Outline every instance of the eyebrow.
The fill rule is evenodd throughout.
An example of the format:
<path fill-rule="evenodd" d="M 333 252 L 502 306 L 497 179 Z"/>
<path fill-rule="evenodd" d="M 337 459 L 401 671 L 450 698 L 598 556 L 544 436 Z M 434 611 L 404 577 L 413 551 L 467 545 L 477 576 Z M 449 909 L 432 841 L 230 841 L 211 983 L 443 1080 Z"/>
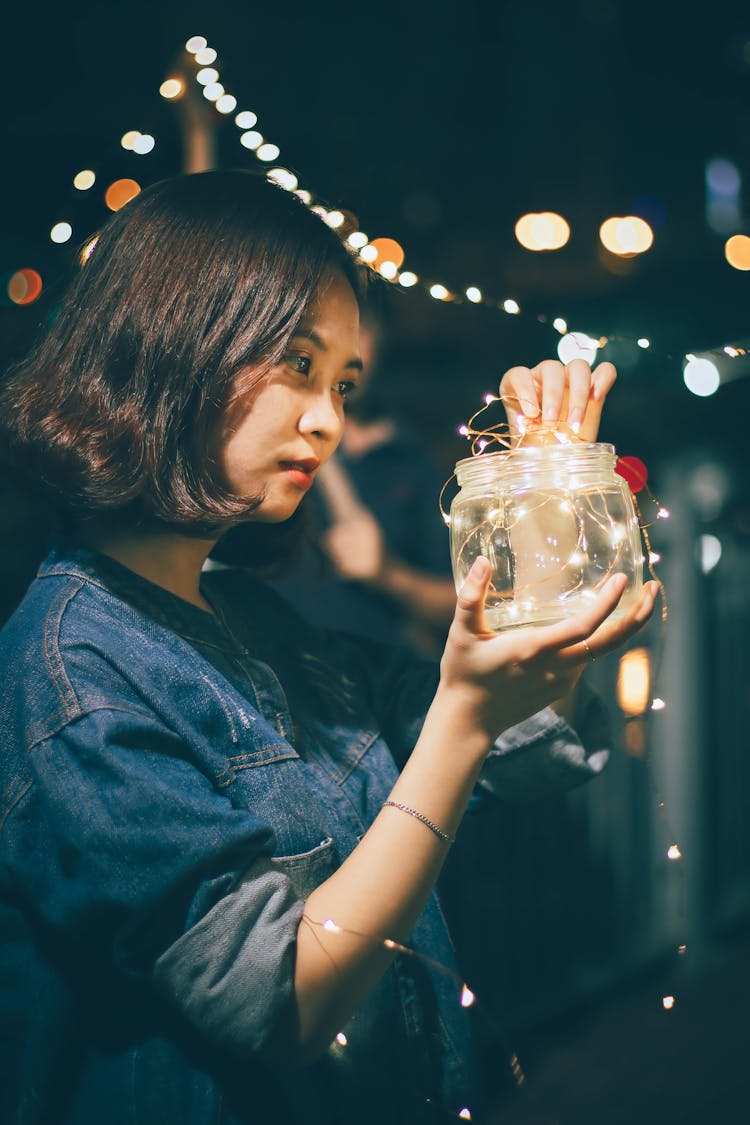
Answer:
<path fill-rule="evenodd" d="M 316 331 L 312 328 L 301 325 L 294 332 L 294 337 L 302 337 L 310 340 L 317 347 L 324 352 L 328 352 L 328 347 Z M 359 358 L 355 358 L 347 362 L 345 366 L 347 370 L 351 369 L 363 371 L 363 362 Z"/>

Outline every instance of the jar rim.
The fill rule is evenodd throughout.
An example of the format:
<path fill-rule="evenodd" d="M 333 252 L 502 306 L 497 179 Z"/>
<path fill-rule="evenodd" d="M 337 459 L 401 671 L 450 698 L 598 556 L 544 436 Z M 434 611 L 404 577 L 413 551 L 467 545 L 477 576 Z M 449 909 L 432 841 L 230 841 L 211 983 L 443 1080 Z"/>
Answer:
<path fill-rule="evenodd" d="M 579 455 L 590 456 L 598 454 L 615 457 L 615 448 L 613 444 L 594 442 L 577 442 L 549 446 L 519 446 L 490 453 L 483 452 L 457 461 L 455 468 L 456 476 L 462 468 L 470 466 L 498 466 L 504 464 L 518 466 L 530 463 L 543 458 L 550 458 L 556 461 Z"/>

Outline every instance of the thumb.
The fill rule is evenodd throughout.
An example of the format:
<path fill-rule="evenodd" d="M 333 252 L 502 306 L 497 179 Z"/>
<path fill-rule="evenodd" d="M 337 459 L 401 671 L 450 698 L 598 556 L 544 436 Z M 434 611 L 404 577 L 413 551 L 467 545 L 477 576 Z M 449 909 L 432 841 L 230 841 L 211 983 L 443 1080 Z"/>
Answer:
<path fill-rule="evenodd" d="M 472 633 L 485 633 L 490 632 L 485 620 L 484 609 L 484 604 L 490 581 L 492 568 L 488 560 L 482 556 L 478 556 L 474 561 L 461 587 L 458 597 L 454 620 Z"/>

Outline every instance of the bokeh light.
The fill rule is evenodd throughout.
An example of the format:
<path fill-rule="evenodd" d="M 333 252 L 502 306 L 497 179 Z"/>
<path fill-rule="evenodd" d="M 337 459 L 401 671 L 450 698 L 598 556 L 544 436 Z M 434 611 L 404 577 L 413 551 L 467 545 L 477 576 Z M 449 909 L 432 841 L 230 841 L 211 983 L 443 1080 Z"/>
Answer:
<path fill-rule="evenodd" d="M 731 237 L 726 241 L 724 250 L 726 261 L 734 268 L 738 270 L 745 271 L 750 270 L 750 236 L 738 234 Z"/>
<path fill-rule="evenodd" d="M 207 44 L 206 38 L 202 36 L 193 36 L 185 43 L 185 48 L 189 53 L 194 54 L 199 51 L 206 48 Z"/>
<path fill-rule="evenodd" d="M 264 141 L 263 135 L 260 132 L 251 130 L 243 133 L 240 137 L 240 143 L 245 147 L 251 150 L 257 150 Z"/>
<path fill-rule="evenodd" d="M 253 111 L 244 110 L 235 115 L 235 122 L 237 126 L 243 129 L 252 129 L 257 122 L 257 116 Z"/>
<path fill-rule="evenodd" d="M 716 393 L 720 385 L 720 376 L 716 365 L 710 360 L 689 356 L 683 370 L 683 379 L 689 391 L 699 397 L 707 397 Z"/>
<path fill-rule="evenodd" d="M 92 170 L 86 169 L 78 172 L 73 179 L 73 184 L 76 189 L 83 191 L 90 189 L 95 182 L 96 178 L 95 174 Z"/>
<path fill-rule="evenodd" d="M 294 191 L 298 185 L 297 177 L 290 170 L 281 167 L 277 167 L 269 170 L 267 174 L 268 179 L 289 191 Z"/>
<path fill-rule="evenodd" d="M 258 147 L 256 152 L 259 159 L 265 161 L 272 161 L 277 159 L 280 154 L 280 150 L 278 146 L 271 143 L 265 142 Z"/>
<path fill-rule="evenodd" d="M 530 251 L 551 251 L 559 249 L 568 242 L 570 235 L 570 227 L 566 220 L 558 214 L 550 212 L 528 213 L 519 218 L 515 225 L 515 235 L 520 244 Z"/>
<path fill-rule="evenodd" d="M 159 90 L 161 96 L 168 100 L 174 100 L 180 97 L 184 92 L 185 87 L 182 81 L 177 78 L 169 78 L 162 83 Z"/>
<path fill-rule="evenodd" d="M 23 268 L 12 275 L 7 286 L 7 292 L 10 299 L 16 305 L 28 305 L 37 300 L 42 291 L 43 285 L 41 276 L 35 269 Z"/>
<path fill-rule="evenodd" d="M 130 130 L 121 137 L 120 143 L 123 148 L 127 150 L 132 150 L 134 143 L 141 135 L 139 130 Z"/>
<path fill-rule="evenodd" d="M 218 111 L 223 114 L 228 114 L 234 111 L 237 104 L 237 100 L 233 95 L 224 93 L 220 98 L 218 98 L 215 104 Z"/>
<path fill-rule="evenodd" d="M 108 187 L 105 193 L 105 202 L 107 207 L 112 211 L 117 211 L 138 194 L 141 190 L 140 186 L 135 180 L 128 178 L 123 178 L 115 181 Z"/>
<path fill-rule="evenodd" d="M 599 345 L 599 341 L 582 332 L 569 332 L 561 337 L 557 346 L 558 356 L 563 364 L 569 364 L 573 359 L 580 358 L 591 364 L 596 356 Z"/>
<path fill-rule="evenodd" d="M 155 145 L 155 140 L 153 136 L 149 134 L 140 134 L 135 140 L 131 150 L 140 155 L 144 155 L 152 151 Z"/>
<path fill-rule="evenodd" d="M 212 64 L 217 59 L 217 53 L 215 49 L 205 46 L 196 51 L 194 56 L 197 64 L 204 66 Z"/>
<path fill-rule="evenodd" d="M 653 243 L 653 231 L 646 221 L 636 216 L 610 217 L 600 227 L 600 239 L 606 249 L 617 256 L 630 257 L 643 253 L 649 249 Z"/>
<path fill-rule="evenodd" d="M 650 695 L 651 673 L 650 654 L 644 646 L 627 651 L 620 659 L 618 669 L 616 691 L 618 705 L 624 714 L 631 717 L 643 714 L 648 707 Z"/>
<path fill-rule="evenodd" d="M 215 68 L 205 67 L 198 71 L 196 75 L 196 80 L 200 85 L 205 86 L 209 85 L 218 81 L 219 73 Z"/>
<path fill-rule="evenodd" d="M 208 100 L 214 102 L 218 100 L 225 92 L 224 86 L 219 82 L 216 81 L 203 86 L 203 96 Z"/>
<path fill-rule="evenodd" d="M 402 246 L 395 240 L 391 238 L 377 238 L 372 240 L 371 244 L 375 249 L 378 263 L 391 262 L 399 269 L 403 263 L 405 258 L 405 252 Z"/>
<path fill-rule="evenodd" d="M 50 239 L 56 243 L 65 243 L 72 237 L 72 225 L 64 220 L 55 224 L 50 231 Z"/>

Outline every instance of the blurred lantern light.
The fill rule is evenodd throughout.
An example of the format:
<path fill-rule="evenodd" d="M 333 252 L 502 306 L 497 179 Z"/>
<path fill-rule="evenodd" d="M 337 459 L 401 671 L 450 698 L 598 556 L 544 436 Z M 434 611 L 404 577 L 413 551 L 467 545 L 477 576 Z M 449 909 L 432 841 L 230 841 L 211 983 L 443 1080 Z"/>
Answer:
<path fill-rule="evenodd" d="M 63 243 L 68 241 L 72 235 L 72 227 L 70 223 L 63 221 L 55 224 L 50 231 L 50 239 L 56 243 Z"/>
<path fill-rule="evenodd" d="M 268 170 L 267 178 L 286 190 L 293 191 L 297 188 L 298 184 L 297 178 L 292 172 L 285 168 L 279 167 Z"/>
<path fill-rule="evenodd" d="M 206 46 L 195 52 L 195 62 L 202 66 L 206 66 L 214 63 L 217 57 L 217 53 L 215 49 Z"/>
<path fill-rule="evenodd" d="M 327 209 L 319 204 L 315 206 L 311 207 L 311 211 L 316 214 L 325 221 L 327 217 L 328 213 Z"/>
<path fill-rule="evenodd" d="M 382 237 L 372 240 L 371 245 L 376 249 L 378 261 L 381 262 L 386 261 L 393 262 L 399 269 L 403 263 L 405 256 L 405 252 L 401 245 L 394 239 Z"/>
<path fill-rule="evenodd" d="M 201 86 L 206 86 L 217 82 L 219 78 L 219 72 L 214 68 L 207 67 L 198 71 L 196 75 L 196 80 Z"/>
<path fill-rule="evenodd" d="M 403 271 L 399 277 L 399 283 L 402 287 L 409 288 L 417 284 L 418 278 L 416 274 L 410 271 Z"/>
<path fill-rule="evenodd" d="M 251 111 L 243 110 L 236 115 L 234 120 L 237 126 L 243 129 L 252 129 L 257 122 L 257 115 Z"/>
<path fill-rule="evenodd" d="M 473 303 L 480 303 L 482 299 L 481 289 L 475 287 L 470 287 L 466 289 L 466 296 L 469 301 Z"/>
<path fill-rule="evenodd" d="M 120 143 L 123 148 L 127 150 L 132 150 L 134 143 L 141 134 L 138 130 L 130 130 L 121 137 Z"/>
<path fill-rule="evenodd" d="M 670 1010 L 674 1007 L 675 1003 L 675 997 L 671 995 L 663 996 L 662 1002 L 664 1010 Z"/>
<path fill-rule="evenodd" d="M 559 317 L 554 319 L 553 326 L 559 333 L 564 334 L 567 332 L 567 323 L 564 318 Z"/>
<path fill-rule="evenodd" d="M 76 189 L 83 191 L 90 189 L 95 182 L 96 178 L 95 173 L 91 170 L 86 169 L 77 173 L 73 180 L 73 184 Z"/>
<path fill-rule="evenodd" d="M 651 709 L 653 711 L 661 711 L 666 708 L 666 704 L 664 700 L 660 698 L 656 697 L 652 700 Z"/>
<path fill-rule="evenodd" d="M 233 95 L 224 93 L 220 98 L 218 98 L 215 104 L 218 111 L 223 114 L 228 114 L 234 111 L 237 104 L 237 100 Z"/>
<path fill-rule="evenodd" d="M 155 140 L 153 136 L 149 134 L 141 134 L 134 142 L 133 147 L 133 151 L 138 154 L 143 155 L 152 151 L 155 145 Z"/>
<path fill-rule="evenodd" d="M 720 385 L 720 376 L 716 365 L 710 360 L 689 356 L 683 370 L 683 379 L 688 390 L 699 397 L 707 397 L 716 393 Z"/>
<path fill-rule="evenodd" d="M 715 535 L 701 535 L 699 542 L 699 557 L 701 569 L 704 574 L 710 573 L 718 564 L 722 555 L 722 545 L 720 540 Z"/>
<path fill-rule="evenodd" d="M 433 284 L 430 288 L 429 292 L 434 299 L 441 300 L 445 300 L 449 294 L 447 289 L 442 284 Z"/>
<path fill-rule="evenodd" d="M 647 222 L 636 216 L 608 218 L 600 227 L 600 239 L 605 248 L 614 254 L 623 257 L 630 257 L 647 251 L 653 243 L 653 231 Z"/>
<path fill-rule="evenodd" d="M 193 36 L 185 43 L 185 48 L 189 53 L 194 54 L 207 46 L 207 40 L 201 36 Z"/>
<path fill-rule="evenodd" d="M 646 711 L 649 701 L 651 674 L 651 665 L 649 651 L 642 647 L 630 650 L 620 658 L 617 677 L 617 699 L 619 707 L 626 716 L 633 717 L 641 715 Z"/>
<path fill-rule="evenodd" d="M 516 301 L 512 299 L 507 299 L 502 302 L 502 307 L 505 312 L 511 315 L 515 315 L 520 313 L 520 307 Z"/>
<path fill-rule="evenodd" d="M 374 263 L 378 257 L 376 248 L 372 244 L 367 244 L 360 249 L 360 256 L 365 262 Z"/>
<path fill-rule="evenodd" d="M 724 251 L 726 260 L 733 268 L 744 271 L 750 270 L 750 236 L 738 234 L 729 238 L 725 244 Z"/>
<path fill-rule="evenodd" d="M 345 215 L 339 210 L 333 210 L 329 211 L 325 219 L 326 223 L 333 229 L 338 229 L 345 223 Z"/>
<path fill-rule="evenodd" d="M 277 159 L 280 154 L 280 150 L 278 146 L 271 143 L 265 142 L 258 147 L 256 151 L 258 158 L 264 161 L 272 161 Z"/>
<path fill-rule="evenodd" d="M 347 241 L 350 246 L 355 249 L 360 249 L 367 244 L 369 240 L 367 235 L 361 231 L 354 231 L 348 236 Z"/>
<path fill-rule="evenodd" d="M 384 261 L 379 264 L 378 271 L 386 280 L 393 280 L 397 277 L 398 271 L 398 267 L 392 261 Z"/>
<path fill-rule="evenodd" d="M 562 216 L 552 212 L 541 213 L 530 213 L 519 218 L 515 225 L 515 235 L 520 244 L 530 251 L 550 251 L 559 249 L 568 242 L 570 235 L 570 226 Z"/>
<path fill-rule="evenodd" d="M 591 364 L 596 355 L 599 347 L 599 340 L 593 338 L 582 332 L 570 332 L 560 338 L 557 347 L 558 355 L 562 363 L 567 365 L 574 359 L 580 358 Z"/>
<path fill-rule="evenodd" d="M 741 187 L 741 175 L 736 165 L 728 159 L 721 157 L 716 157 L 707 162 L 705 169 L 706 188 L 709 193 L 727 198 L 734 198 L 739 194 Z"/>
<path fill-rule="evenodd" d="M 179 98 L 184 92 L 184 84 L 179 78 L 171 78 L 164 81 L 161 85 L 159 91 L 162 97 L 168 100 L 173 100 Z"/>
<path fill-rule="evenodd" d="M 35 270 L 28 268 L 24 268 L 13 274 L 8 283 L 7 290 L 10 300 L 17 305 L 28 305 L 32 303 L 40 296 L 43 286 L 41 275 Z"/>
<path fill-rule="evenodd" d="M 637 340 L 637 346 L 643 349 L 648 349 L 650 346 L 650 339 L 643 337 Z"/>
<path fill-rule="evenodd" d="M 261 133 L 256 131 L 246 131 L 240 137 L 240 143 L 245 147 L 251 150 L 255 150 L 260 147 L 264 139 Z"/>
<path fill-rule="evenodd" d="M 225 92 L 224 86 L 219 82 L 213 82 L 203 87 L 203 94 L 206 99 L 212 102 L 217 101 Z"/>
<path fill-rule="evenodd" d="M 113 211 L 117 211 L 138 194 L 141 190 L 140 186 L 135 180 L 127 178 L 122 178 L 112 183 L 107 189 L 105 195 L 105 202 L 107 207 Z"/>
<path fill-rule="evenodd" d="M 308 207 L 312 201 L 312 197 L 310 192 L 305 189 L 297 189 L 294 194 Z"/>

